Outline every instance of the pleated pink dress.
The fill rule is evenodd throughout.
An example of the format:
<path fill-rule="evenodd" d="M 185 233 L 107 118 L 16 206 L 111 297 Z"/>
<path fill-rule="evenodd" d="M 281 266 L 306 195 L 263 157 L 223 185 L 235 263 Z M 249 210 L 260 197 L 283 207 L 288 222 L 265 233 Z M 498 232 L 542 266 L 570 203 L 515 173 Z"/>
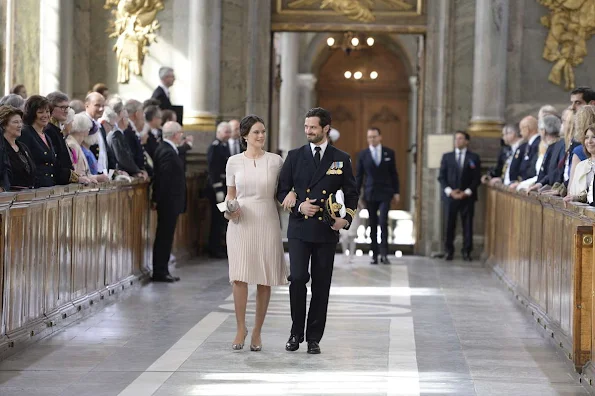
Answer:
<path fill-rule="evenodd" d="M 235 155 L 229 158 L 226 168 L 226 185 L 236 187 L 238 202 L 241 208 L 241 216 L 237 224 L 229 220 L 226 237 L 228 254 L 230 282 L 238 281 L 269 286 L 283 285 L 288 283 L 287 278 L 288 272 L 282 244 L 279 213 L 277 208 L 276 189 L 280 171 L 283 164 L 282 158 L 278 155 L 267 152 L 256 160 L 247 158 L 243 153 Z"/>

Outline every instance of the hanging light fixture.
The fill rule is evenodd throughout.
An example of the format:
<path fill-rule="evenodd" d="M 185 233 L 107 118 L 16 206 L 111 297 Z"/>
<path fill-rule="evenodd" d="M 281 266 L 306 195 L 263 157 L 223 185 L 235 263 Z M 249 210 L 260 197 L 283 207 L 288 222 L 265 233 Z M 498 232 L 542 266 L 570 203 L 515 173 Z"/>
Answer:
<path fill-rule="evenodd" d="M 345 32 L 341 39 L 333 37 L 328 37 L 326 42 L 328 47 L 331 49 L 341 49 L 348 55 L 355 50 L 363 50 L 372 46 L 375 41 L 373 37 L 367 37 L 364 41 L 364 37 L 360 37 L 360 35 L 356 33 L 350 32 Z M 363 41 L 368 45 L 360 45 Z"/>
<path fill-rule="evenodd" d="M 351 71 L 345 71 L 344 76 L 347 79 L 351 78 L 352 74 Z"/>

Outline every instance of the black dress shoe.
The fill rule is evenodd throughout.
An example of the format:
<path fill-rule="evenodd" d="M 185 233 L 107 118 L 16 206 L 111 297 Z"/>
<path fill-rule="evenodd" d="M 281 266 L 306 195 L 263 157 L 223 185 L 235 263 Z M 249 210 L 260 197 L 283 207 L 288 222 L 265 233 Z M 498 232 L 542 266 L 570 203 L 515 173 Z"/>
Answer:
<path fill-rule="evenodd" d="M 151 278 L 153 282 L 159 282 L 172 283 L 176 282 L 176 279 L 172 276 L 168 274 L 169 275 L 155 275 Z"/>
<path fill-rule="evenodd" d="M 314 341 L 308 341 L 308 348 L 307 353 L 310 354 L 320 354 L 321 352 L 321 350 L 318 342 Z"/>
<path fill-rule="evenodd" d="M 374 257 L 370 263 L 370 264 L 375 265 L 379 264 L 378 263 L 378 261 L 377 257 Z"/>
<path fill-rule="evenodd" d="M 389 265 L 390 263 L 390 262 L 387 256 L 382 256 L 381 258 L 381 262 L 384 264 Z"/>
<path fill-rule="evenodd" d="M 452 261 L 453 259 L 453 253 L 448 253 L 445 258 L 446 261 Z"/>
<path fill-rule="evenodd" d="M 177 276 L 169 275 L 173 277 L 176 282 L 179 281 L 180 281 L 180 277 Z"/>
<path fill-rule="evenodd" d="M 469 252 L 463 252 L 463 260 L 466 261 L 472 261 L 472 260 L 471 256 Z"/>
<path fill-rule="evenodd" d="M 298 336 L 292 334 L 286 344 L 285 349 L 288 351 L 297 351 L 299 348 L 299 344 L 304 341 L 304 337 L 302 336 L 298 337 Z"/>

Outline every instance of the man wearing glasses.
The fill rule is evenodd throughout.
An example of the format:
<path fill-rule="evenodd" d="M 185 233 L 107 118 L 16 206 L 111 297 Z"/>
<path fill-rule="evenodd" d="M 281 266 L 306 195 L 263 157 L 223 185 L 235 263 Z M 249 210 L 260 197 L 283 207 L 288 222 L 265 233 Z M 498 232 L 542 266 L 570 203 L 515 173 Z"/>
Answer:
<path fill-rule="evenodd" d="M 68 149 L 65 142 L 66 137 L 63 131 L 68 115 L 68 110 L 70 109 L 68 96 L 62 92 L 56 91 L 47 95 L 50 105 L 51 117 L 49 122 L 45 129 L 45 133 L 50 137 L 52 145 L 56 154 L 57 165 L 56 184 L 63 185 L 71 183 L 77 183 L 79 178 L 74 170 Z"/>

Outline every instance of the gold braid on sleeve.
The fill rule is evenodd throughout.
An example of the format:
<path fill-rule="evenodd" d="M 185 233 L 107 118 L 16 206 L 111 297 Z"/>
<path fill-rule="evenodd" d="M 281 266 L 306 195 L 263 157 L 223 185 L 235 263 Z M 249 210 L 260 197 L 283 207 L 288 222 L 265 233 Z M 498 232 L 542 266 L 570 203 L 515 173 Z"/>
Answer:
<path fill-rule="evenodd" d="M 75 172 L 71 170 L 70 172 L 70 176 L 69 181 L 71 183 L 78 183 L 79 179 L 79 175 Z"/>
<path fill-rule="evenodd" d="M 346 208 L 346 213 L 350 215 L 353 218 L 351 219 L 355 219 L 356 212 L 357 211 L 349 208 Z"/>

